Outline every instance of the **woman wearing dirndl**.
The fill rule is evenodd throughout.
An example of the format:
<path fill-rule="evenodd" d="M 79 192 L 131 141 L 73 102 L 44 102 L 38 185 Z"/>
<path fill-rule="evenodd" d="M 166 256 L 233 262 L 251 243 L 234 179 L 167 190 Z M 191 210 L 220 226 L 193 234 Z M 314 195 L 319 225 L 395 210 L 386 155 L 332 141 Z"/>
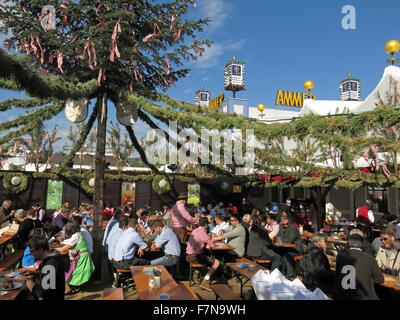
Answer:
<path fill-rule="evenodd" d="M 69 267 L 65 274 L 66 286 L 65 294 L 68 295 L 78 292 L 80 289 L 73 289 L 70 287 L 78 287 L 87 282 L 90 278 L 95 268 L 84 236 L 80 231 L 80 226 L 77 224 L 72 222 L 68 222 L 65 227 L 65 235 L 66 239 L 62 242 L 62 247 L 57 250 L 61 253 L 68 254 L 69 260 Z"/>

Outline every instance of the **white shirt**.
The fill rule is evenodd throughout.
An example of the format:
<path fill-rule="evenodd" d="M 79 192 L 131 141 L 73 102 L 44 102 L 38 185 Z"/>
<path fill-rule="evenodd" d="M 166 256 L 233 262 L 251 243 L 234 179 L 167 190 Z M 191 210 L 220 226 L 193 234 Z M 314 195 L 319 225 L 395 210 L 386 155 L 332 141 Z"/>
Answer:
<path fill-rule="evenodd" d="M 67 239 L 65 239 L 62 243 L 62 244 L 67 245 L 69 245 L 73 247 L 74 246 L 80 242 L 81 241 L 81 237 L 80 237 L 79 233 L 76 233 L 72 235 L 71 238 Z"/>
<path fill-rule="evenodd" d="M 211 232 L 217 235 L 218 235 L 218 234 L 220 230 L 224 230 L 228 228 L 229 227 L 229 223 L 224 221 L 220 225 L 216 225 Z"/>
<path fill-rule="evenodd" d="M 93 253 L 93 243 L 92 238 L 88 230 L 82 224 L 80 230 L 81 231 L 85 238 L 88 249 L 91 254 Z"/>

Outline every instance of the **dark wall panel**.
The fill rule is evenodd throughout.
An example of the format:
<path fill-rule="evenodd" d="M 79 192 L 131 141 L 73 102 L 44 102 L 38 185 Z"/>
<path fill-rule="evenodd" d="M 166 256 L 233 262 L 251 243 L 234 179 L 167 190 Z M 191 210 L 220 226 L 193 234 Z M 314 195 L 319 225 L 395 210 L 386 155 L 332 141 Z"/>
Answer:
<path fill-rule="evenodd" d="M 91 197 L 86 197 L 84 193 L 79 190 L 79 205 L 83 202 L 89 203 L 93 203 L 93 195 L 89 196 Z"/>
<path fill-rule="evenodd" d="M 79 202 L 79 190 L 75 187 L 64 181 L 63 184 L 63 188 L 62 203 L 69 202 L 70 202 L 70 207 L 78 207 L 80 203 Z"/>
<path fill-rule="evenodd" d="M 152 186 L 151 188 L 151 182 L 145 181 L 138 181 L 136 182 L 135 193 L 135 208 L 140 208 L 144 206 L 146 204 L 151 202 L 151 198 L 150 198 Z"/>
<path fill-rule="evenodd" d="M 226 205 L 231 202 L 241 211 L 242 205 L 242 199 L 245 195 L 242 193 L 233 193 L 225 195 L 219 193 L 214 185 L 205 184 L 201 183 L 200 186 L 200 200 L 205 207 L 210 203 L 214 205 L 214 206 L 220 202 L 222 202 Z"/>
<path fill-rule="evenodd" d="M 104 206 L 108 203 L 114 206 L 120 206 L 121 202 L 121 182 L 119 181 L 106 181 L 105 185 L 104 194 Z"/>
<path fill-rule="evenodd" d="M 34 179 L 30 175 L 30 181 L 27 190 L 19 194 L 10 193 L 6 190 L 5 190 L 1 178 L 0 189 L 0 203 L 7 199 L 12 200 L 14 204 L 13 207 L 16 208 L 20 208 L 27 209 L 31 208 L 31 205 L 36 202 L 41 204 L 44 207 L 46 199 L 47 189 L 47 179 Z"/>

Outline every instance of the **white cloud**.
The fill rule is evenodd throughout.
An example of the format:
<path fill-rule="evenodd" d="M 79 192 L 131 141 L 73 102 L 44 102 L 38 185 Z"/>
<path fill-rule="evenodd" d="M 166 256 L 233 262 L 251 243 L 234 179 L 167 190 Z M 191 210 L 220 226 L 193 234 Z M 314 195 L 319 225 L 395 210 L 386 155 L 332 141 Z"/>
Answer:
<path fill-rule="evenodd" d="M 234 41 L 228 41 L 221 43 L 216 43 L 212 44 L 210 48 L 206 48 L 206 49 L 202 56 L 199 57 L 197 61 L 193 62 L 194 66 L 202 69 L 214 67 L 221 64 L 220 57 L 224 54 L 229 53 L 233 53 L 235 56 L 235 51 L 240 50 L 244 45 L 245 41 L 245 39 Z"/>
<path fill-rule="evenodd" d="M 232 11 L 232 6 L 228 1 L 220 0 L 198 0 L 197 3 L 200 10 L 201 15 L 210 19 L 211 20 L 207 28 L 206 27 L 207 31 L 212 32 L 219 28 L 223 26 L 231 14 L 233 10 Z"/>

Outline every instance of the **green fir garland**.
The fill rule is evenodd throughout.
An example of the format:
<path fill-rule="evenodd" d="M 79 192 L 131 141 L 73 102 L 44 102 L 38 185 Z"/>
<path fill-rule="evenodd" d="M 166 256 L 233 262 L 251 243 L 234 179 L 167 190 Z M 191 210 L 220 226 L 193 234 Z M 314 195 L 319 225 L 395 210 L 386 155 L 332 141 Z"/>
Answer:
<path fill-rule="evenodd" d="M 27 190 L 29 183 L 29 176 L 22 173 L 17 173 L 14 172 L 10 173 L 4 173 L 3 176 L 3 186 L 5 189 L 7 191 L 14 194 L 18 194 L 26 190 Z M 17 177 L 21 178 L 21 182 L 20 184 L 16 186 L 11 183 L 11 181 L 13 177 Z"/>
<path fill-rule="evenodd" d="M 167 179 L 162 175 L 156 175 L 155 177 L 154 175 L 152 182 L 152 186 L 153 190 L 157 192 L 157 194 L 161 195 L 166 193 L 170 191 L 171 189 L 171 187 Z M 163 179 L 166 183 L 166 186 L 162 188 L 161 188 L 159 184 Z M 173 183 L 173 180 L 172 181 Z"/>

